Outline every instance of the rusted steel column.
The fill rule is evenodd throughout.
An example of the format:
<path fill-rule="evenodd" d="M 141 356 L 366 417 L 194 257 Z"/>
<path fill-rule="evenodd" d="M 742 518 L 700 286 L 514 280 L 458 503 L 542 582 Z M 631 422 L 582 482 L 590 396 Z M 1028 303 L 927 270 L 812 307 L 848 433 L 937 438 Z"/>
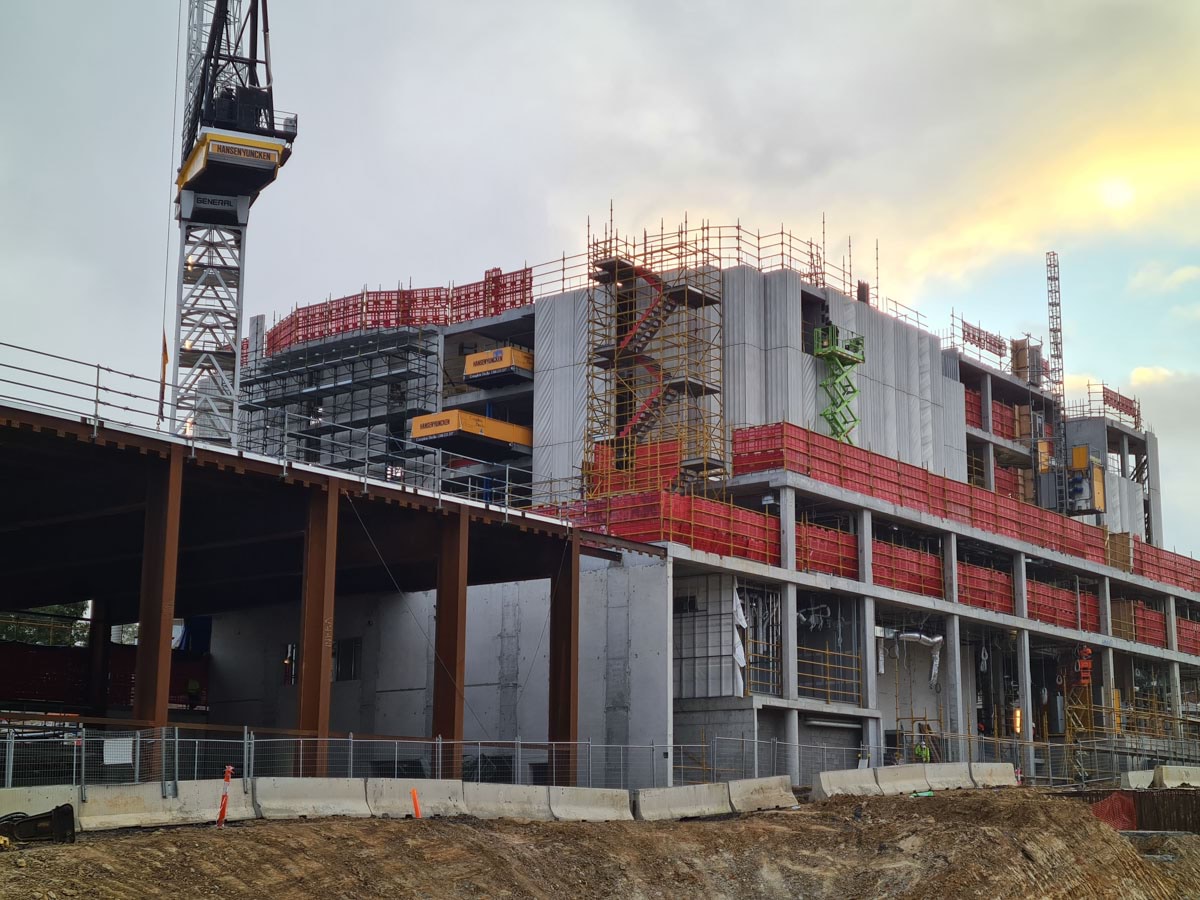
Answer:
<path fill-rule="evenodd" d="M 464 736 L 464 712 L 468 551 L 469 526 L 466 511 L 461 510 L 448 516 L 442 523 L 437 578 L 434 681 L 433 690 L 433 735 L 449 742 L 461 742 Z M 461 744 L 454 743 L 444 749 L 442 763 L 442 778 L 461 778 Z"/>
<path fill-rule="evenodd" d="M 328 489 L 316 487 L 310 489 L 305 537 L 303 566 L 298 719 L 298 728 L 313 731 L 320 738 L 328 737 L 334 614 L 339 485 L 336 479 L 330 479 Z"/>
<path fill-rule="evenodd" d="M 104 717 L 107 711 L 108 697 L 107 677 L 109 662 L 109 622 L 107 616 L 107 605 L 105 601 L 93 599 L 92 603 L 88 637 L 89 669 L 87 702 L 91 716 Z"/>
<path fill-rule="evenodd" d="M 167 724 L 171 655 L 172 625 L 174 616 L 181 505 L 183 456 L 181 448 L 173 447 L 166 463 L 154 462 L 148 476 L 139 607 L 139 627 L 136 660 L 133 719 L 151 721 L 158 727 Z"/>
<path fill-rule="evenodd" d="M 579 690 L 580 546 L 579 533 L 573 530 L 563 548 L 557 568 L 551 574 L 549 668 L 548 740 L 552 742 L 568 742 L 572 746 L 556 749 L 551 775 L 555 784 L 568 785 L 576 783 L 575 744 L 578 739 Z"/>

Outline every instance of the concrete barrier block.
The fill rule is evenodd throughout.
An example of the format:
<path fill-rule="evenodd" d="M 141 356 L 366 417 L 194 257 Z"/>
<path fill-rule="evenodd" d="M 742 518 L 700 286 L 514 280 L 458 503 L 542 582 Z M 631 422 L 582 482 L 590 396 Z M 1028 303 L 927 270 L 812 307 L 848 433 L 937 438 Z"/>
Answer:
<path fill-rule="evenodd" d="M 873 769 L 876 781 L 883 795 L 896 795 L 928 791 L 930 787 L 924 772 L 924 764 L 908 764 L 904 765 L 886 766 Z"/>
<path fill-rule="evenodd" d="M 974 788 L 975 784 L 971 776 L 968 763 L 941 763 L 939 764 L 925 764 L 924 769 L 924 774 L 931 790 L 964 789 Z"/>
<path fill-rule="evenodd" d="M 879 796 L 882 792 L 871 769 L 852 769 L 848 770 L 832 770 L 819 773 L 814 777 L 811 796 L 815 800 L 821 800 L 840 795 L 853 796 Z"/>
<path fill-rule="evenodd" d="M 43 786 L 0 788 L 0 817 L 16 812 L 32 815 L 48 812 L 63 804 L 72 804 L 75 810 L 76 825 L 79 829 L 79 791 L 77 787 L 57 785 Z"/>
<path fill-rule="evenodd" d="M 1182 766 L 1157 766 L 1154 770 L 1152 785 L 1156 788 L 1200 787 L 1200 767 Z"/>
<path fill-rule="evenodd" d="M 456 780 L 424 779 L 383 779 L 367 779 L 366 786 L 367 804 L 373 816 L 380 817 L 403 818 L 413 816 L 411 791 L 416 788 L 422 817 L 443 817 L 467 815 L 468 811 L 464 800 L 463 783 Z"/>
<path fill-rule="evenodd" d="M 773 809 L 787 809 L 797 804 L 791 788 L 791 778 L 786 776 L 781 776 L 729 781 L 728 786 L 730 805 L 734 812 L 742 813 Z"/>
<path fill-rule="evenodd" d="M 548 788 L 550 809 L 555 819 L 561 821 L 581 821 L 594 822 L 617 821 L 632 821 L 631 800 L 629 790 L 615 789 L 552 786 Z"/>
<path fill-rule="evenodd" d="M 1017 786 L 1017 782 L 1014 768 L 1011 763 L 980 762 L 971 762 L 970 767 L 970 773 L 977 787 L 982 788 Z"/>
<path fill-rule="evenodd" d="M 223 779 L 204 779 L 178 782 L 176 798 L 167 801 L 167 810 L 173 824 L 190 824 L 215 823 L 218 816 L 223 786 Z M 234 779 L 229 785 L 226 821 L 238 821 L 256 818 L 251 796 L 244 791 L 240 779 Z"/>
<path fill-rule="evenodd" d="M 719 783 L 665 788 L 642 789 L 635 792 L 636 817 L 640 820 L 649 821 L 718 816 L 732 813 L 727 785 Z"/>
<path fill-rule="evenodd" d="M 285 819 L 332 816 L 368 817 L 372 814 L 366 800 L 365 778 L 319 778 L 273 777 L 254 779 L 254 803 L 263 819 Z"/>
<path fill-rule="evenodd" d="M 1120 787 L 1123 789 L 1148 789 L 1152 787 L 1155 773 L 1154 769 L 1142 770 L 1129 771 L 1121 773 Z"/>
<path fill-rule="evenodd" d="M 464 801 L 469 815 L 482 819 L 515 818 L 545 821 L 553 821 L 553 815 L 550 808 L 549 795 L 546 787 L 465 782 L 463 786 Z"/>
<path fill-rule="evenodd" d="M 79 803 L 77 817 L 82 831 L 94 831 L 136 827 L 154 827 L 172 824 L 173 800 L 166 800 L 161 796 L 162 788 L 159 782 L 145 784 L 127 785 L 99 785 L 86 787 L 86 802 Z"/>

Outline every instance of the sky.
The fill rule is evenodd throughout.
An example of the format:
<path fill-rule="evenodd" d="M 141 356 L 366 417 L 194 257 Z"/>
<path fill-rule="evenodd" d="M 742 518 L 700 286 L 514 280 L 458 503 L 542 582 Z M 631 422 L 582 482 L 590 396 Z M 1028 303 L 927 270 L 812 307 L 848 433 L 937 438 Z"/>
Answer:
<path fill-rule="evenodd" d="M 294 1 L 272 5 L 271 32 L 276 106 L 300 115 L 294 157 L 254 208 L 247 245 L 246 313 L 283 314 L 295 305 L 410 279 L 417 286 L 477 280 L 492 265 L 508 269 L 584 251 L 588 223 L 614 219 L 627 231 L 704 219 L 819 238 L 824 214 L 830 258 L 852 237 L 861 271 L 879 241 L 881 291 L 921 311 L 935 330 L 948 328 L 952 309 L 1000 335 L 1046 334 L 1044 251 L 1060 253 L 1069 395 L 1100 379 L 1138 397 L 1161 442 L 1166 544 L 1200 554 L 1200 479 L 1194 466 L 1200 439 L 1200 71 L 1200 4 L 1183 2 L 787 2 L 428 3 Z M 171 192 L 178 151 L 176 72 L 178 5 L 162 0 L 112 2 L 0 2 L 0 340 L 156 376 L 166 282 L 173 278 Z"/>

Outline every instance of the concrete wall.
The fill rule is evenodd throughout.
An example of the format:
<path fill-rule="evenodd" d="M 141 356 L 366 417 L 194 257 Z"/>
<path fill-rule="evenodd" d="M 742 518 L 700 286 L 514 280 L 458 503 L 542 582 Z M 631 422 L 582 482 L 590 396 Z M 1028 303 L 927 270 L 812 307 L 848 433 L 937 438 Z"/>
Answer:
<path fill-rule="evenodd" d="M 587 314 L 587 295 L 585 291 L 576 291 L 540 299 L 534 307 L 534 330 L 535 352 L 533 431 L 534 441 L 532 468 L 539 478 L 554 480 L 570 478 L 579 471 L 583 458 L 587 405 L 587 357 L 589 340 Z"/>
<path fill-rule="evenodd" d="M 761 272 L 740 266 L 723 272 L 725 398 L 727 422 L 731 428 L 786 420 L 825 434 L 829 428 L 819 413 L 827 404 L 819 383 L 826 373 L 825 365 L 803 349 L 802 301 L 824 303 L 832 323 L 866 338 L 866 363 L 855 373 L 860 395 L 852 405 L 861 421 L 855 433 L 855 444 L 953 478 L 966 480 L 965 414 L 963 386 L 945 370 L 939 338 L 833 290 L 803 284 L 798 273 L 789 271 Z"/>
<path fill-rule="evenodd" d="M 879 710 L 882 714 L 883 730 L 894 730 L 897 726 L 897 710 L 901 718 L 928 718 L 935 721 L 942 710 L 943 723 L 946 719 L 942 704 L 943 698 L 947 696 L 947 678 L 944 669 L 939 672 L 938 684 L 943 688 L 940 693 L 928 684 L 932 660 L 930 648 L 912 643 L 900 643 L 899 658 L 894 658 L 895 642 L 887 640 L 888 656 L 885 663 L 885 673 L 877 676 Z M 946 666 L 948 654 L 943 646 L 941 653 L 941 666 Z"/>
<path fill-rule="evenodd" d="M 581 739 L 604 743 L 668 743 L 671 717 L 671 612 L 669 566 L 662 560 L 628 553 L 620 565 L 590 560 L 581 577 Z M 465 735 L 468 739 L 545 740 L 547 726 L 549 581 L 472 586 L 468 593 Z M 429 735 L 432 719 L 434 593 L 340 596 L 335 613 L 335 638 L 362 638 L 362 678 L 332 683 L 331 729 L 412 737 Z M 213 722 L 294 728 L 296 687 L 284 684 L 283 649 L 298 633 L 299 608 L 295 604 L 214 616 L 211 701 Z"/>

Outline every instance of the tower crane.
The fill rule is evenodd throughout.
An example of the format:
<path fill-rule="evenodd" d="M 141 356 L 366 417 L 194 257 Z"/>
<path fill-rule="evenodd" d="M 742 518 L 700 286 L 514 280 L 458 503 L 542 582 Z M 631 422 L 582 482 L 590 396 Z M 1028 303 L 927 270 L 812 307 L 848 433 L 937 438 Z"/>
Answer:
<path fill-rule="evenodd" d="M 288 159 L 297 133 L 297 116 L 278 111 L 274 105 L 267 0 L 187 0 L 185 88 L 180 166 L 176 180 L 176 211 L 180 232 L 172 381 L 171 427 L 178 433 L 233 445 L 238 444 L 238 395 L 240 386 L 244 251 L 250 207 Z"/>

